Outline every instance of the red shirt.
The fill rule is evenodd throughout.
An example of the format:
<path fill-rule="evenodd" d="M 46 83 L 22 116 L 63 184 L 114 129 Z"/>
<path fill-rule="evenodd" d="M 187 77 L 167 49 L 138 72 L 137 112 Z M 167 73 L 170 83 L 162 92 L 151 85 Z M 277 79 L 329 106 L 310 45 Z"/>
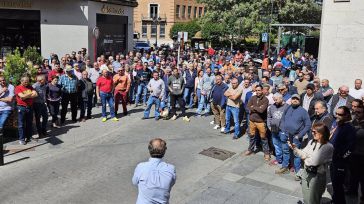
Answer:
<path fill-rule="evenodd" d="M 105 78 L 106 77 L 100 76 L 102 77 L 99 77 L 96 83 L 96 86 L 98 86 L 100 90 L 101 91 L 105 93 L 110 93 L 112 91 L 113 85 L 113 81 L 112 77 L 109 76 Z"/>
<path fill-rule="evenodd" d="M 52 81 L 52 77 L 58 75 L 59 77 L 64 74 L 64 71 L 63 70 L 59 72 L 58 71 L 54 69 L 55 70 L 50 71 L 48 74 L 48 82 L 51 82 Z"/>
<path fill-rule="evenodd" d="M 17 95 L 20 93 L 25 93 L 30 91 L 30 92 L 34 90 L 32 86 L 29 86 L 25 87 L 21 85 L 17 86 L 16 85 L 15 92 L 16 97 L 17 105 L 22 106 L 32 106 L 33 102 L 33 100 L 34 99 L 30 98 L 23 100 Z"/>

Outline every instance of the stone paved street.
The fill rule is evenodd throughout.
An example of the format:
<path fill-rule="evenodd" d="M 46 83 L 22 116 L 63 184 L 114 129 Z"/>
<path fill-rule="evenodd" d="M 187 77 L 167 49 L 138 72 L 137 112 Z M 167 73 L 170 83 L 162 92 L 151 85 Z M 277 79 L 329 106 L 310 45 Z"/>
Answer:
<path fill-rule="evenodd" d="M 223 135 L 213 129 L 208 123 L 212 120 L 212 116 L 205 118 L 192 118 L 190 123 L 184 122 L 181 118 L 175 121 L 168 121 L 140 120 L 142 108 L 130 110 L 130 116 L 122 117 L 119 122 L 108 121 L 104 123 L 98 118 L 81 123 L 69 124 L 64 128 L 52 131 L 49 138 L 40 140 L 26 146 L 30 150 L 19 152 L 13 152 L 25 148 L 14 142 L 6 144 L 5 149 L 14 151 L 8 152 L 5 158 L 6 165 L 0 168 L 0 179 L 1 183 L 0 192 L 1 203 L 135 203 L 137 190 L 131 183 L 131 178 L 136 164 L 148 159 L 147 142 L 154 137 L 161 137 L 166 139 L 168 148 L 165 160 L 175 165 L 177 170 L 177 181 L 172 191 L 171 203 L 218 203 L 296 203 L 300 201 L 301 193 L 299 183 L 294 180 L 292 175 L 278 176 L 274 174 L 274 168 L 265 163 L 261 153 L 248 157 L 242 156 L 242 152 L 247 148 L 247 141 L 245 136 L 236 141 L 232 140 L 230 136 Z M 237 153 L 232 158 L 222 161 L 199 154 L 202 150 L 212 146 Z M 99 108 L 94 111 L 99 117 Z"/>

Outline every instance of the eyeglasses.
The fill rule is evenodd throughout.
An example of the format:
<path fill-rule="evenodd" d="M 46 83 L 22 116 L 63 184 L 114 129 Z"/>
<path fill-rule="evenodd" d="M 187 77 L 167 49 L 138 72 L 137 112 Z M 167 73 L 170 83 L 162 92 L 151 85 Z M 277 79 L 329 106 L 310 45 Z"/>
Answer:
<path fill-rule="evenodd" d="M 338 113 L 334 113 L 338 116 L 344 116 L 345 114 Z"/>

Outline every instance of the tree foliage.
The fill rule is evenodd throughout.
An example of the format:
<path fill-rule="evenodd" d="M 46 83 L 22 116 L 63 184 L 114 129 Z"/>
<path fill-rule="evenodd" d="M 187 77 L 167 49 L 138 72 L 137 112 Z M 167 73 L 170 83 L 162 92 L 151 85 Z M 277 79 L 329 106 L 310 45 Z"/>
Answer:
<path fill-rule="evenodd" d="M 36 47 L 30 47 L 30 46 L 24 51 L 23 56 L 25 58 L 26 62 L 30 61 L 34 64 L 42 65 L 41 64 L 43 59 L 39 52 L 38 52 Z"/>
<path fill-rule="evenodd" d="M 211 32 L 211 28 L 220 28 L 215 30 L 214 35 L 220 36 L 223 38 L 233 40 L 238 38 L 241 39 L 251 36 L 258 36 L 263 32 L 267 32 L 269 27 L 269 22 L 274 23 L 320 23 L 321 19 L 321 7 L 314 2 L 314 0 L 198 0 L 199 3 L 205 4 L 207 8 L 207 12 L 204 17 L 200 21 L 203 35 Z"/>
<path fill-rule="evenodd" d="M 13 54 L 8 54 L 6 58 L 6 66 L 4 72 L 5 79 L 10 83 L 11 83 L 15 86 L 19 84 L 20 80 L 20 79 L 23 75 L 23 74 L 27 72 L 27 65 L 25 59 L 22 57 L 20 52 L 19 49 L 16 49 Z"/>
<path fill-rule="evenodd" d="M 194 20 L 192 21 L 186 22 L 176 23 L 171 27 L 170 34 L 170 38 L 173 38 L 177 36 L 178 34 L 178 32 L 188 32 L 188 38 L 191 39 L 197 32 L 201 30 L 201 27 L 196 20 Z"/>

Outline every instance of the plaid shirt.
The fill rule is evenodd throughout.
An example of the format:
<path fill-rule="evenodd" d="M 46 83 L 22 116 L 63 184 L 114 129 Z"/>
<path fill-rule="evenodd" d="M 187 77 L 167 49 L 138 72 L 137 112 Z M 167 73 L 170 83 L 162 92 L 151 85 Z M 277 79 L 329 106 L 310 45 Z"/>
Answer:
<path fill-rule="evenodd" d="M 74 75 L 73 74 L 71 78 L 66 74 L 60 77 L 58 84 L 62 86 L 62 91 L 66 93 L 76 93 L 78 90 L 78 80 L 76 76 Z"/>

